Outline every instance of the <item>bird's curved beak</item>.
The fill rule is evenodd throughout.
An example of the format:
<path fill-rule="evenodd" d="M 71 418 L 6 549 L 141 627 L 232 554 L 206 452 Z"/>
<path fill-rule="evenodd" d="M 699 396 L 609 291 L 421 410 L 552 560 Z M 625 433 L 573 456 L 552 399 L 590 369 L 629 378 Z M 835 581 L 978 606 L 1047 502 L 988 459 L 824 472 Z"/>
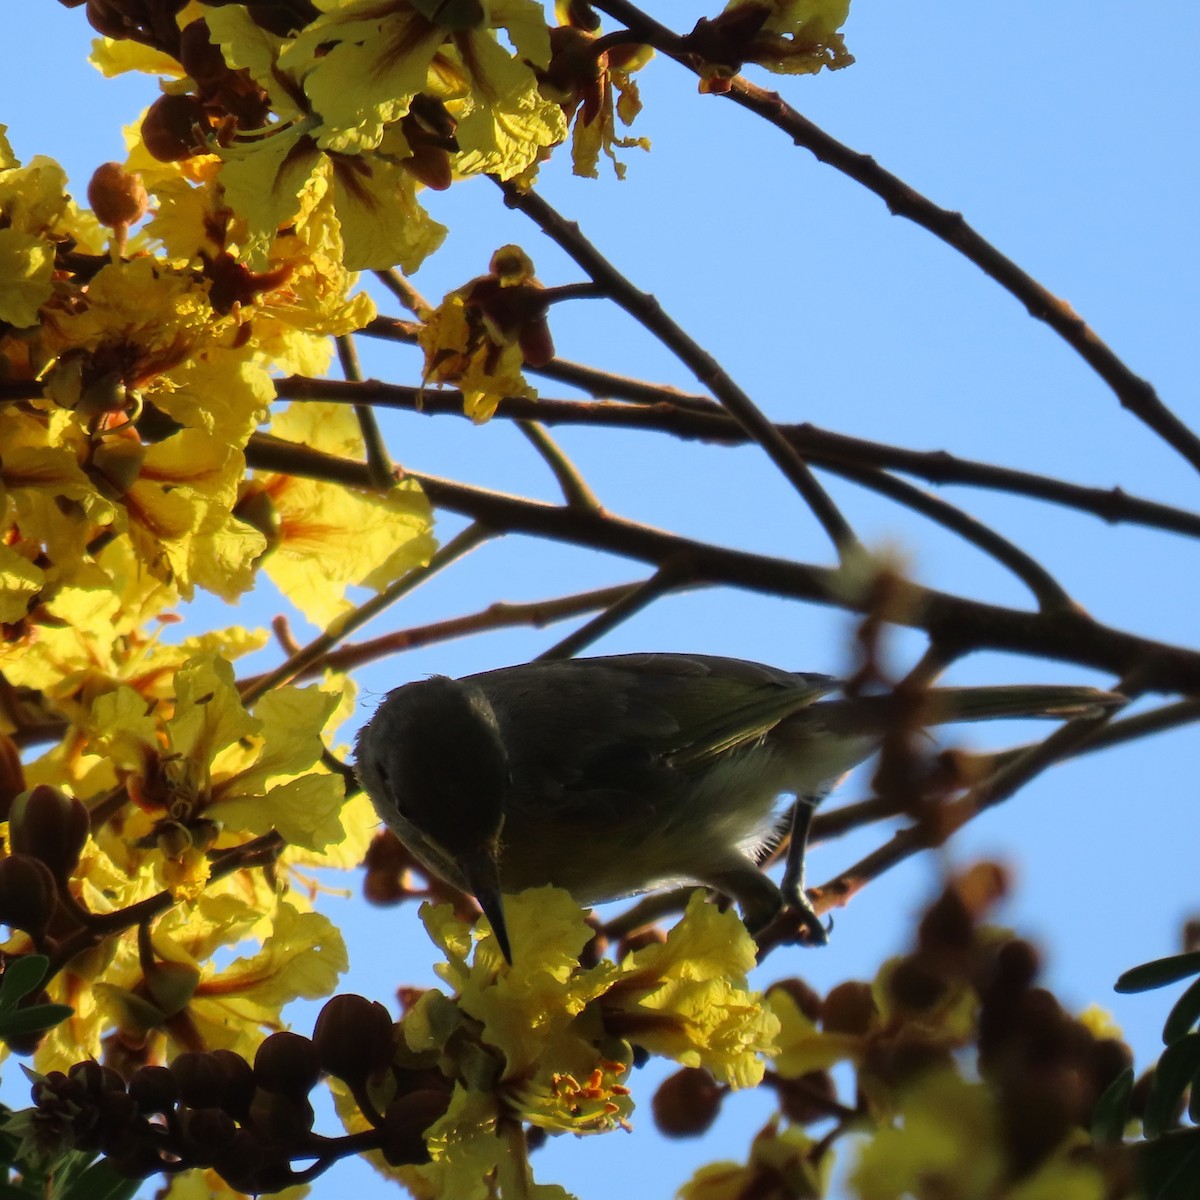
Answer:
<path fill-rule="evenodd" d="M 466 878 L 470 889 L 486 916 L 506 962 L 512 966 L 512 954 L 504 914 L 502 893 L 500 887 L 496 846 L 492 844 L 482 846 L 472 852 L 467 859 L 459 864 Z"/>

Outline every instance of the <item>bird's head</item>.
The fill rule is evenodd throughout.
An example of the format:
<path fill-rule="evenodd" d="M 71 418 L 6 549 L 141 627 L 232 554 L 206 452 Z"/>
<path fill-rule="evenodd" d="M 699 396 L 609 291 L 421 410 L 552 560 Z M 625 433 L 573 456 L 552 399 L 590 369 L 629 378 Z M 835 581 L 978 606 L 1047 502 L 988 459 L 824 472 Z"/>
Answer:
<path fill-rule="evenodd" d="M 356 770 L 380 816 L 422 861 L 452 882 L 466 885 L 484 909 L 506 960 L 511 960 L 499 881 L 499 837 L 504 818 L 504 802 L 510 781 L 508 759 L 496 716 L 483 691 L 471 682 L 438 676 L 393 690 L 357 738 Z"/>

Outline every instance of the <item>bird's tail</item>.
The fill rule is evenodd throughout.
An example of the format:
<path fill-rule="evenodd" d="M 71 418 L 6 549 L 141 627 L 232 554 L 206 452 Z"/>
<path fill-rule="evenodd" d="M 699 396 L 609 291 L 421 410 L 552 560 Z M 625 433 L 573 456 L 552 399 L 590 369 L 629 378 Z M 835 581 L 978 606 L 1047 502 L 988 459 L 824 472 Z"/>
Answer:
<path fill-rule="evenodd" d="M 931 725 L 1003 718 L 1044 718 L 1065 719 L 1098 715 L 1127 703 L 1126 696 L 1086 686 L 1047 685 L 1000 685 L 984 687 L 955 687 L 930 689 L 920 701 L 919 724 Z M 817 706 L 825 724 L 849 733 L 878 732 L 906 717 L 906 701 L 894 693 L 828 701 Z"/>

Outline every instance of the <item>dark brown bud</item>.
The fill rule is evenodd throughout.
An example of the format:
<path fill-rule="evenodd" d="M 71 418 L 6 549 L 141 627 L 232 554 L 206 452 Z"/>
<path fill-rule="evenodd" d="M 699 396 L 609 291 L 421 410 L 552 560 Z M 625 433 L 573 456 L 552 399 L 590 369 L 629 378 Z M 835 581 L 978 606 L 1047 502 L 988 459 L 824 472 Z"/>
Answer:
<path fill-rule="evenodd" d="M 110 1092 L 125 1093 L 125 1083 L 118 1073 L 107 1067 L 103 1066 L 94 1060 L 88 1059 L 75 1064 L 68 1070 L 68 1078 L 80 1082 L 89 1095 L 98 1096 Z"/>
<path fill-rule="evenodd" d="M 184 1112 L 180 1114 L 180 1127 L 189 1158 L 193 1157 L 203 1162 L 210 1162 L 232 1138 L 237 1130 L 237 1125 L 233 1118 L 222 1109 L 209 1107 Z"/>
<path fill-rule="evenodd" d="M 137 222 L 146 214 L 149 202 L 146 190 L 139 175 L 128 171 L 118 162 L 106 162 L 97 167 L 92 176 L 87 189 L 88 200 L 98 220 L 111 228 L 127 228 Z"/>
<path fill-rule="evenodd" d="M 555 357 L 555 346 L 546 316 L 542 313 L 531 317 L 521 325 L 517 339 L 524 363 L 531 368 L 539 368 L 547 365 Z"/>
<path fill-rule="evenodd" d="M 789 1120 L 797 1124 L 809 1124 L 828 1118 L 837 1104 L 836 1088 L 831 1077 L 826 1070 L 810 1072 L 793 1079 L 776 1078 L 772 1080 L 772 1086 L 776 1092 L 780 1107 Z"/>
<path fill-rule="evenodd" d="M 446 1091 L 429 1089 L 411 1092 L 394 1100 L 386 1110 L 381 1128 L 383 1139 L 381 1151 L 389 1165 L 396 1166 L 429 1162 L 429 1155 L 424 1136 L 426 1130 L 446 1112 L 450 1097 Z"/>
<path fill-rule="evenodd" d="M 203 94 L 211 94 L 230 72 L 225 61 L 220 47 L 212 42 L 208 24 L 203 18 L 191 22 L 181 31 L 179 59 L 184 69 Z"/>
<path fill-rule="evenodd" d="M 910 1034 L 903 1033 L 899 1036 L 871 1041 L 862 1069 L 863 1073 L 893 1088 L 900 1088 L 915 1078 L 939 1066 L 948 1067 L 953 1063 L 949 1048 L 942 1042 L 928 1039 L 915 1031 Z"/>
<path fill-rule="evenodd" d="M 660 1132 L 669 1137 L 680 1138 L 700 1136 L 708 1130 L 718 1115 L 724 1091 L 706 1069 L 688 1067 L 678 1071 L 662 1082 L 653 1098 L 652 1107 L 655 1123 Z"/>
<path fill-rule="evenodd" d="M 13 853 L 30 855 L 44 862 L 57 879 L 66 879 L 77 865 L 89 833 L 89 819 L 87 810 L 81 802 L 48 785 L 38 785 L 14 801 L 10 815 L 10 846 Z"/>
<path fill-rule="evenodd" d="M 312 1104 L 305 1097 L 290 1093 L 271 1091 L 259 1087 L 249 1105 L 248 1121 L 261 1135 L 284 1146 L 298 1146 L 302 1144 L 313 1127 L 315 1116 Z"/>
<path fill-rule="evenodd" d="M 824 999 L 821 1010 L 821 1019 L 823 1031 L 860 1035 L 866 1032 L 877 1012 L 870 985 L 860 981 L 847 981 L 833 988 Z"/>
<path fill-rule="evenodd" d="M 128 1084 L 128 1092 L 143 1113 L 165 1114 L 173 1109 L 180 1096 L 179 1084 L 172 1070 L 162 1066 L 146 1065 L 135 1070 Z"/>
<path fill-rule="evenodd" d="M 932 961 L 948 965 L 964 963 L 964 957 L 975 943 L 975 925 L 973 916 L 957 891 L 952 888 L 942 894 L 921 917 L 918 934 L 918 952 Z"/>
<path fill-rule="evenodd" d="M 928 970 L 920 959 L 909 955 L 897 963 L 887 978 L 886 986 L 889 994 L 898 1006 L 911 1012 L 921 1012 L 933 1008 L 946 993 L 947 983 L 936 974 Z"/>
<path fill-rule="evenodd" d="M 219 1104 L 221 1108 L 237 1119 L 242 1120 L 247 1113 L 256 1089 L 253 1069 L 247 1061 L 235 1052 L 225 1049 L 210 1051 L 208 1056 L 219 1070 L 222 1080 Z"/>
<path fill-rule="evenodd" d="M 0 923 L 26 932 L 36 939 L 44 933 L 57 905 L 57 890 L 53 874 L 43 861 L 28 855 L 14 854 L 0 860 Z"/>
<path fill-rule="evenodd" d="M 323 1007 L 314 1025 L 312 1043 L 315 1047 L 320 1068 L 332 1075 L 351 1084 L 359 1084 L 391 1063 L 394 1046 L 394 1025 L 391 1017 L 383 1005 L 356 994 L 343 994 L 332 997 Z"/>
<path fill-rule="evenodd" d="M 1018 1178 L 1033 1171 L 1061 1144 L 1076 1121 L 1079 1110 L 1080 1080 L 1075 1072 L 1059 1069 L 1041 1071 L 1025 1076 L 1003 1090 L 1001 1102 L 1001 1118 L 1012 1172 Z"/>
<path fill-rule="evenodd" d="M 1005 943 L 999 950 L 995 958 L 993 977 L 987 990 L 988 994 L 997 993 L 1006 997 L 1028 989 L 1038 977 L 1041 965 L 1039 952 L 1032 944 L 1021 939 L 1014 939 Z"/>
<path fill-rule="evenodd" d="M 229 1185 L 239 1191 L 249 1193 L 257 1192 L 258 1175 L 267 1163 L 274 1152 L 261 1138 L 249 1129 L 239 1129 L 213 1155 L 212 1166 Z"/>
<path fill-rule="evenodd" d="M 122 1177 L 133 1180 L 143 1179 L 163 1169 L 163 1163 L 159 1156 L 158 1149 L 153 1143 L 146 1141 L 135 1141 L 118 1152 L 110 1152 L 105 1155 L 105 1161 Z"/>
<path fill-rule="evenodd" d="M 189 1107 L 196 1108 L 219 1106 L 223 1098 L 226 1084 L 225 1072 L 220 1062 L 212 1054 L 188 1051 L 180 1054 L 173 1061 L 170 1068 L 177 1082 L 180 1099 Z"/>
<path fill-rule="evenodd" d="M 88 1143 L 81 1142 L 81 1148 L 107 1149 L 112 1146 L 119 1146 L 138 1136 L 145 1129 L 145 1124 L 137 1110 L 136 1104 L 123 1090 L 109 1091 L 97 1100 L 98 1119 L 93 1139 Z"/>
<path fill-rule="evenodd" d="M 201 101 L 193 95 L 163 95 L 150 106 L 142 122 L 141 135 L 147 150 L 155 159 L 164 162 L 181 161 L 205 151 L 205 138 L 211 127 L 207 114 Z"/>
<path fill-rule="evenodd" d="M 259 1047 L 255 1057 L 253 1071 L 255 1081 L 259 1088 L 270 1092 L 301 1096 L 307 1095 L 320 1077 L 321 1064 L 316 1048 L 310 1039 L 289 1031 L 282 1031 L 270 1035 Z"/>

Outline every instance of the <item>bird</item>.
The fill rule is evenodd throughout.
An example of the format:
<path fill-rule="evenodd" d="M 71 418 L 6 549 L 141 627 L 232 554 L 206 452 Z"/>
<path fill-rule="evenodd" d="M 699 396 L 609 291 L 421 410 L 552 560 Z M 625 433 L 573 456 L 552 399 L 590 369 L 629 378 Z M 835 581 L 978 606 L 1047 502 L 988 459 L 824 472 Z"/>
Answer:
<path fill-rule="evenodd" d="M 546 884 L 566 889 L 583 907 L 684 882 L 707 886 L 737 901 L 748 930 L 759 931 L 786 905 L 797 913 L 812 942 L 824 943 L 827 934 L 804 890 L 804 851 L 813 811 L 848 772 L 873 754 L 898 712 L 894 695 L 840 696 L 844 684 L 827 674 L 795 672 L 736 658 L 680 653 L 642 653 L 537 661 L 455 678 L 436 675 L 391 690 L 356 738 L 356 773 L 378 814 L 427 870 L 477 899 L 507 963 L 513 960 L 501 897 Z M 924 724 L 1013 717 L 1071 717 L 1106 711 L 1123 700 L 1119 695 L 1084 686 L 1004 685 L 930 689 L 924 700 Z M 778 798 L 793 796 L 790 854 L 780 887 L 759 867 L 763 853 L 787 831 Z"/>

